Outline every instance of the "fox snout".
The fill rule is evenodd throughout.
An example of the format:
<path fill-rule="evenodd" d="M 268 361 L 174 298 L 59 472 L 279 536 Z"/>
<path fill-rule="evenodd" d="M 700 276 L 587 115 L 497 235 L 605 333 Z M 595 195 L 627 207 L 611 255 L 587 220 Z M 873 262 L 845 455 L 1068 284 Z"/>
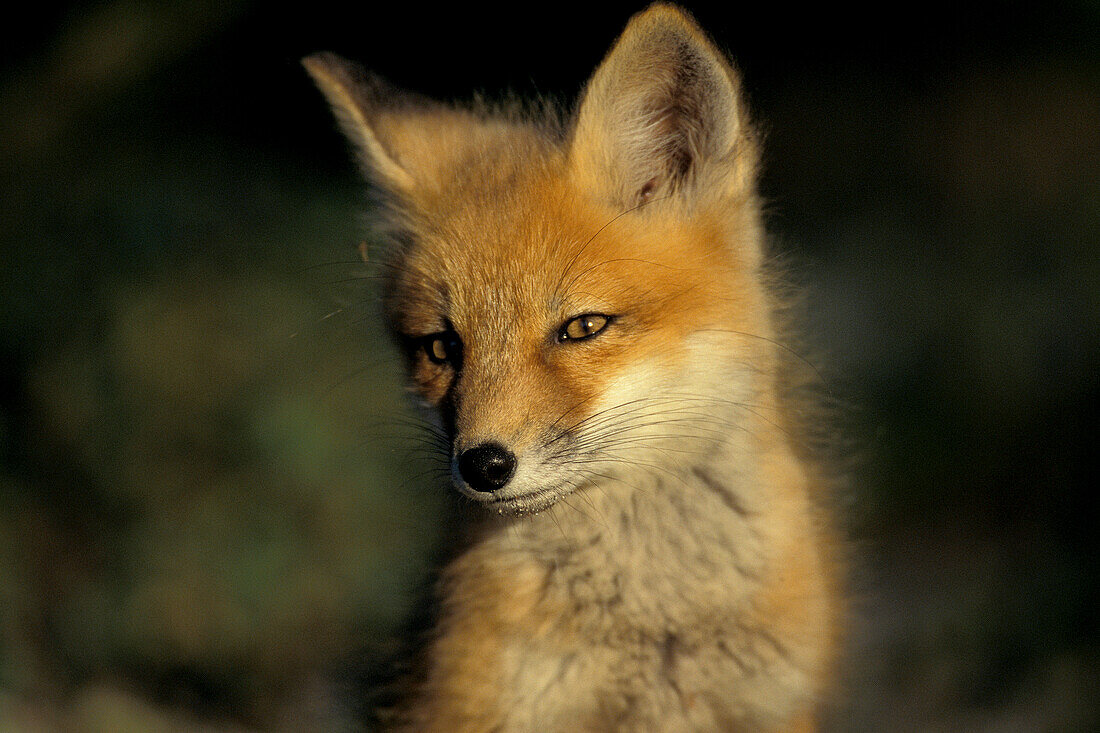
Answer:
<path fill-rule="evenodd" d="M 496 442 L 484 442 L 459 453 L 455 460 L 458 475 L 469 487 L 478 492 L 486 493 L 498 490 L 504 487 L 514 475 L 517 463 L 516 456 L 508 449 Z"/>

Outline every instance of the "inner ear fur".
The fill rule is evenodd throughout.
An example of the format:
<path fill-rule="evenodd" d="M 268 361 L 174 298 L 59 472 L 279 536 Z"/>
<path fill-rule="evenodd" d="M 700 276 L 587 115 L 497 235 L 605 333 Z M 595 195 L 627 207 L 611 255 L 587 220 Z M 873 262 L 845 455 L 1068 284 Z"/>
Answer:
<path fill-rule="evenodd" d="M 674 6 L 656 5 L 633 17 L 589 82 L 579 104 L 570 145 L 570 161 L 575 177 L 617 205 L 629 208 L 653 197 L 679 194 L 690 196 L 705 186 L 711 192 L 730 192 L 751 185 L 754 165 L 746 116 L 740 98 L 740 84 L 736 72 L 689 15 Z"/>

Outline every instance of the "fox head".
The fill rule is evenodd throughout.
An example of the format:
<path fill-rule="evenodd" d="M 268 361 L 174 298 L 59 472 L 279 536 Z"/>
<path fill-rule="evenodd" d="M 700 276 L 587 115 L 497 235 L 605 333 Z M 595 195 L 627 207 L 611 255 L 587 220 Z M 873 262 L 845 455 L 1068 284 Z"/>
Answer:
<path fill-rule="evenodd" d="M 394 337 L 405 351 L 412 387 L 439 414 L 450 441 L 455 486 L 470 498 L 508 514 L 538 511 L 593 483 L 625 479 L 679 461 L 702 460 L 741 433 L 769 406 L 772 321 L 761 273 L 763 237 L 755 182 L 758 153 L 735 71 L 688 15 L 672 6 L 656 5 L 634 17 L 592 77 L 571 116 L 448 106 L 398 93 L 359 67 L 329 53 L 308 57 L 303 62 L 333 107 L 368 179 L 384 201 L 380 215 L 393 243 L 383 263 L 385 311 Z"/>

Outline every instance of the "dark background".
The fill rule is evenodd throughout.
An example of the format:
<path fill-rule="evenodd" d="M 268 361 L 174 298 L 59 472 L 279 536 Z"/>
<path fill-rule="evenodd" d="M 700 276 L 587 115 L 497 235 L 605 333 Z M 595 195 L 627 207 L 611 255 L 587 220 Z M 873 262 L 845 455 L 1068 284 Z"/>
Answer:
<path fill-rule="evenodd" d="M 356 278 L 362 191 L 329 113 L 297 63 L 303 54 L 328 49 L 355 58 L 404 87 L 445 99 L 543 93 L 569 103 L 639 3 L 473 7 L 317 2 L 277 11 L 268 2 L 134 2 L 23 5 L 0 34 L 0 730 L 336 730 L 344 726 L 341 693 L 359 659 L 380 646 L 410 604 L 440 517 L 439 487 L 407 426 L 401 389 L 377 329 L 370 289 Z M 852 487 L 837 500 L 857 547 L 854 627 L 846 703 L 834 716 L 841 731 L 1090 731 L 1100 728 L 1094 473 L 1100 339 L 1100 3 L 1068 0 L 1048 3 L 925 3 L 893 6 L 689 4 L 699 21 L 738 62 L 752 107 L 767 133 L 764 181 L 774 239 L 807 289 L 807 312 L 829 389 L 844 406 L 842 443 L 852 465 Z"/>

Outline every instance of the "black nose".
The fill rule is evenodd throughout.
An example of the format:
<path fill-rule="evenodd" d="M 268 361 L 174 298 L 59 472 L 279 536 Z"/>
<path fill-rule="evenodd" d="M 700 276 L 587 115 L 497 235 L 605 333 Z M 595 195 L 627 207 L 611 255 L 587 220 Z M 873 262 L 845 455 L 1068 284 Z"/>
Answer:
<path fill-rule="evenodd" d="M 516 457 L 504 447 L 496 443 L 484 443 L 466 450 L 460 454 L 458 464 L 460 474 L 467 484 L 478 491 L 489 492 L 503 487 L 513 475 L 516 464 Z"/>

